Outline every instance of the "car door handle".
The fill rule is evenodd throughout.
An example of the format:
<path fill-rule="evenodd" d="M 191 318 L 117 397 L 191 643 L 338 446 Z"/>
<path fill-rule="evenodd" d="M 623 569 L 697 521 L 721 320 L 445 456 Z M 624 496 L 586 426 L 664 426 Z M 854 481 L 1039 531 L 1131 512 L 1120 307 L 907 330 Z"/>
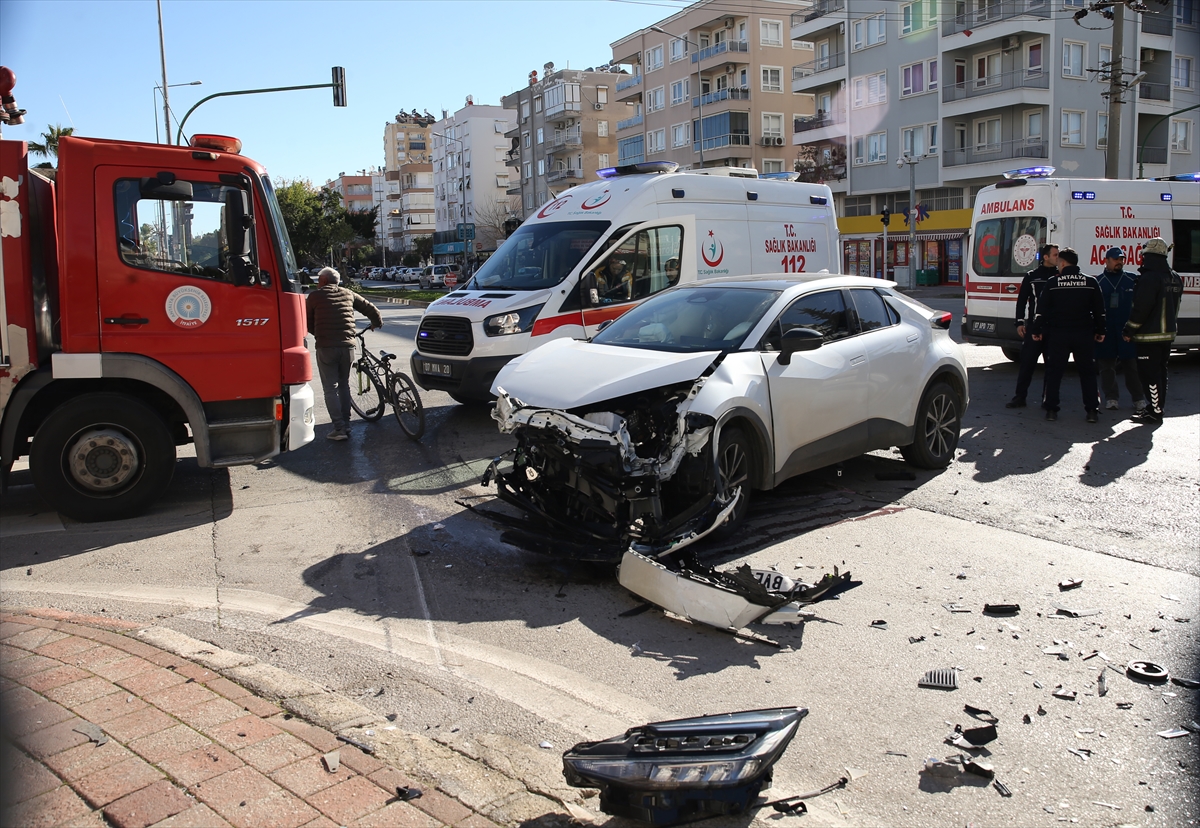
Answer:
<path fill-rule="evenodd" d="M 857 366 L 862 364 L 866 362 L 866 359 L 865 355 L 859 355 L 851 358 L 850 363 L 851 366 Z"/>
<path fill-rule="evenodd" d="M 103 320 L 105 324 L 130 325 L 144 325 L 149 324 L 150 319 L 145 318 L 127 317 L 110 317 Z"/>
<path fill-rule="evenodd" d="M 917 341 L 920 337 L 920 333 L 913 333 L 907 337 L 907 341 L 911 343 Z"/>

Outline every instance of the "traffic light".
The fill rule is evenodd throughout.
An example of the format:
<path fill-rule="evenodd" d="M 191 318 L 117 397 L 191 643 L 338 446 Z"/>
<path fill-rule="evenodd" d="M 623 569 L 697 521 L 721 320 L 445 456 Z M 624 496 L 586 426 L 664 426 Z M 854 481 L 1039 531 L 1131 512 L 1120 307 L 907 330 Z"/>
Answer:
<path fill-rule="evenodd" d="M 882 211 L 881 222 L 885 227 L 890 226 L 890 220 L 891 212 L 888 208 L 884 207 Z"/>
<path fill-rule="evenodd" d="M 334 66 L 332 70 L 333 94 L 333 105 L 336 107 L 344 107 L 347 105 L 346 100 L 346 91 L 345 68 Z"/>

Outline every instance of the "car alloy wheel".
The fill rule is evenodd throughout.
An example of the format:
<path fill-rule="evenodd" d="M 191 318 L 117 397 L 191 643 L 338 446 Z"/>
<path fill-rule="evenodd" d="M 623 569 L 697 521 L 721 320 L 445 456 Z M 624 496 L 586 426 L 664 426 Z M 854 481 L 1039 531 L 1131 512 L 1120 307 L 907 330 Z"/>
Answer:
<path fill-rule="evenodd" d="M 961 400 L 957 391 L 945 382 L 937 381 L 927 390 L 918 409 L 913 443 L 900 449 L 907 462 L 922 468 L 933 469 L 945 468 L 953 459 L 958 440 L 961 414 Z"/>

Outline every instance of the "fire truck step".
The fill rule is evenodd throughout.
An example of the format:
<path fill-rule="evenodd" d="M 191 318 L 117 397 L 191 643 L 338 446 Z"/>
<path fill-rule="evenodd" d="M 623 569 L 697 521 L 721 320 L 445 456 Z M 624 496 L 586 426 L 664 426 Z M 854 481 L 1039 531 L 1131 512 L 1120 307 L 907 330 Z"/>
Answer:
<path fill-rule="evenodd" d="M 208 422 L 209 430 L 242 429 L 249 429 L 253 430 L 254 427 L 274 427 L 277 421 L 272 417 L 248 417 L 244 418 L 236 418 L 212 420 Z"/>

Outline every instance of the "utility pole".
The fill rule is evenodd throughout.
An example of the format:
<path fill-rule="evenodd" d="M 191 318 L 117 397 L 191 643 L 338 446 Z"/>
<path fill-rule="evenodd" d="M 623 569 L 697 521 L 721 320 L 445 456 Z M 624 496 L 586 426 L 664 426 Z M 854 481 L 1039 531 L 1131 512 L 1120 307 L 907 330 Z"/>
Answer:
<path fill-rule="evenodd" d="M 165 43 L 161 0 L 157 0 L 157 10 L 160 47 L 160 56 L 162 80 L 163 114 L 167 144 L 171 143 L 170 137 L 171 131 L 167 70 L 165 56 Z"/>
<path fill-rule="evenodd" d="M 1105 179 L 1119 179 L 1119 168 L 1121 136 L 1121 108 L 1124 102 L 1123 67 L 1124 31 L 1124 3 L 1117 2 L 1112 5 L 1114 15 L 1113 24 L 1111 63 L 1109 67 L 1108 116 L 1105 161 Z"/>
<path fill-rule="evenodd" d="M 897 168 L 908 164 L 909 172 L 909 206 L 907 211 L 909 232 L 908 259 L 908 270 L 909 276 L 906 287 L 911 288 L 916 286 L 915 268 L 916 232 L 917 211 L 915 193 L 915 167 L 921 161 L 923 156 L 911 156 L 905 153 L 897 162 Z"/>

